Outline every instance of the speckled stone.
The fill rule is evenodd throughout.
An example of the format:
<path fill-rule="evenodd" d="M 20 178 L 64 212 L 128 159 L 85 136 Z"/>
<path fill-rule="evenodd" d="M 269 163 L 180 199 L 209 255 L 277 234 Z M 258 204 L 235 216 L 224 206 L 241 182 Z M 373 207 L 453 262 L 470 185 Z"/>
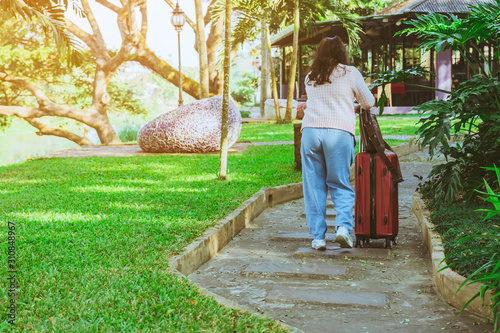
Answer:
<path fill-rule="evenodd" d="M 220 149 L 220 145 L 222 110 L 222 96 L 215 96 L 190 103 L 179 107 L 154 119 L 142 127 L 137 136 L 137 143 L 144 152 L 157 153 L 195 153 L 212 152 Z M 239 110 L 234 103 L 230 99 L 228 114 L 228 142 L 230 147 L 236 142 L 241 132 L 242 120 Z"/>

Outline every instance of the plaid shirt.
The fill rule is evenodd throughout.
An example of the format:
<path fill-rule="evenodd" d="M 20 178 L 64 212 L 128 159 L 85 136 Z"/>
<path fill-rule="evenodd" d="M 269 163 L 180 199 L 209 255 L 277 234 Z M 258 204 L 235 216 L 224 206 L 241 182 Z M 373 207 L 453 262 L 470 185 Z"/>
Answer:
<path fill-rule="evenodd" d="M 326 83 L 315 87 L 312 82 L 308 84 L 309 73 L 305 78 L 305 82 L 307 97 L 307 107 L 304 112 L 304 117 L 302 121 L 302 128 L 308 127 L 321 128 L 331 128 L 343 130 L 355 135 L 356 116 L 354 110 L 354 105 L 353 103 L 356 99 L 363 109 L 369 109 L 375 104 L 375 100 L 372 94 L 368 88 L 360 72 L 354 67 L 340 64 L 333 71 L 330 77 L 331 83 Z"/>

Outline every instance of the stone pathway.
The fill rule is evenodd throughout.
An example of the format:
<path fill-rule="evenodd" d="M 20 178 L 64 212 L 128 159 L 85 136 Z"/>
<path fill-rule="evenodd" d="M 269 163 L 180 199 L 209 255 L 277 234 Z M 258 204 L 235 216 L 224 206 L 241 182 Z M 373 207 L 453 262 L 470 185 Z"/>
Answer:
<path fill-rule="evenodd" d="M 306 332 L 412 332 L 492 332 L 492 325 L 484 324 L 484 320 L 465 313 L 458 317 L 458 310 L 448 305 L 436 291 L 427 250 L 423 244 L 420 230 L 411 208 L 411 197 L 419 181 L 414 175 L 426 176 L 432 166 L 421 152 L 402 158 L 401 165 L 405 180 L 400 186 L 400 215 L 399 244 L 387 250 L 383 240 L 372 240 L 369 248 L 342 249 L 332 242 L 334 235 L 330 231 L 327 251 L 315 251 L 310 248 L 311 237 L 308 232 L 302 199 L 285 203 L 266 210 L 258 217 L 217 255 L 189 276 L 190 280 L 216 294 L 267 315 Z M 328 221 L 332 231 L 334 223 L 335 213 L 330 203 Z"/>

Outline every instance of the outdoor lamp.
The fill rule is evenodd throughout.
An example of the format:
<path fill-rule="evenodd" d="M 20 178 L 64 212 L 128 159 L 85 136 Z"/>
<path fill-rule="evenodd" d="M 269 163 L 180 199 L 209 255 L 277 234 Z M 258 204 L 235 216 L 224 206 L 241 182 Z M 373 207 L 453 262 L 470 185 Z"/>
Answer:
<path fill-rule="evenodd" d="M 179 5 L 177 1 L 176 7 L 173 11 L 172 13 L 171 20 L 172 25 L 175 27 L 176 31 L 181 31 L 183 26 L 186 22 L 186 18 L 184 13 L 179 7 Z"/>
<path fill-rule="evenodd" d="M 181 62 L 180 39 L 180 33 L 184 24 L 185 24 L 186 20 L 185 14 L 184 13 L 179 7 L 179 5 L 177 1 L 176 8 L 173 10 L 171 18 L 171 22 L 175 29 L 178 33 L 178 45 L 179 67 L 179 105 L 180 107 L 183 103 L 182 96 L 182 83 Z"/>

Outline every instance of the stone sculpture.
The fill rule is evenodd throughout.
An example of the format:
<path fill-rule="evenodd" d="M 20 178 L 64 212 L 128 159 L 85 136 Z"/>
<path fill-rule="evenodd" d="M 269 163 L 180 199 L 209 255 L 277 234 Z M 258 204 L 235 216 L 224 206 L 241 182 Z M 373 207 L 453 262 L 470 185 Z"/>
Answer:
<path fill-rule="evenodd" d="M 144 152 L 157 153 L 199 153 L 212 152 L 220 149 L 222 109 L 222 96 L 217 96 L 200 100 L 179 107 L 154 119 L 142 127 L 137 136 L 137 143 Z M 230 147 L 236 142 L 241 132 L 242 120 L 240 113 L 234 102 L 230 99 L 228 114 L 228 142 Z"/>

